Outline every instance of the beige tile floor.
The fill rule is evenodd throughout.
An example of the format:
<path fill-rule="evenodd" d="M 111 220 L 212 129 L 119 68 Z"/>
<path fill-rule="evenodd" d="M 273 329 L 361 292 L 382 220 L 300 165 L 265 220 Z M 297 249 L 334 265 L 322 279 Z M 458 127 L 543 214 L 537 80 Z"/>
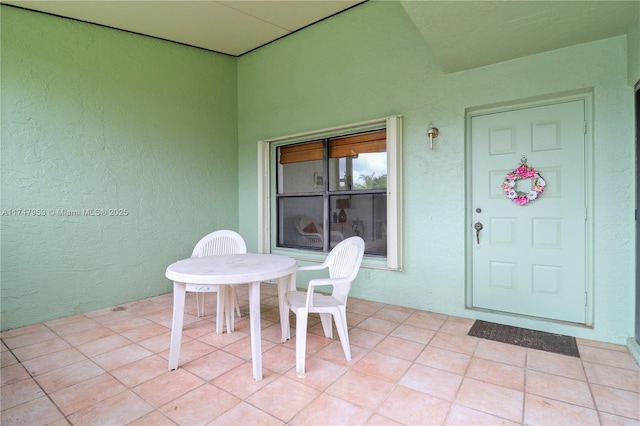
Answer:
<path fill-rule="evenodd" d="M 21 328 L 1 333 L 1 425 L 55 425 L 259 425 L 434 424 L 459 425 L 509 424 L 584 425 L 640 425 L 640 370 L 625 347 L 579 339 L 580 359 L 469 337 L 470 320 L 351 298 L 348 310 L 353 361 L 346 363 L 339 341 L 324 338 L 318 318 L 310 318 L 306 378 L 298 378 L 295 372 L 295 338 L 281 345 L 275 285 L 262 285 L 263 368 L 264 380 L 256 383 L 252 378 L 246 292 L 239 290 L 243 316 L 237 320 L 235 333 L 215 335 L 214 295 L 208 295 L 208 315 L 200 319 L 196 315 L 194 294 L 188 295 L 179 370 L 167 372 L 167 365 L 172 309 L 172 293 L 110 308 Z"/>

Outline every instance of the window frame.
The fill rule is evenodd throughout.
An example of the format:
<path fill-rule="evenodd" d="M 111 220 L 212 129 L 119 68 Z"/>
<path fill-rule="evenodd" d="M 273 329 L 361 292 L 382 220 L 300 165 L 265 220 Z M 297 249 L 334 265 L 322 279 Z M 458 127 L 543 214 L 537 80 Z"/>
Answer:
<path fill-rule="evenodd" d="M 402 188 L 402 115 L 395 115 L 389 117 L 275 138 L 258 141 L 258 252 L 263 253 L 272 253 L 285 254 L 299 260 L 314 261 L 322 261 L 326 256 L 326 252 L 321 252 L 272 246 L 273 234 L 275 226 L 274 220 L 277 207 L 276 203 L 275 170 L 274 162 L 276 146 L 305 141 L 311 138 L 322 138 L 339 136 L 344 134 L 386 128 L 387 158 L 387 256 L 365 256 L 362 266 L 374 269 L 384 269 L 398 271 L 403 270 L 403 238 L 402 225 L 403 211 Z"/>

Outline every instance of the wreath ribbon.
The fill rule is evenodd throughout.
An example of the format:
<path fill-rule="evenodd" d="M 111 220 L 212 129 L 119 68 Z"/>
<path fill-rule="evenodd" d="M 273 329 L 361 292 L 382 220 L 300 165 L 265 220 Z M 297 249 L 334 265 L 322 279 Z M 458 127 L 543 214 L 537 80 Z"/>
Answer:
<path fill-rule="evenodd" d="M 544 190 L 546 186 L 546 182 L 535 168 L 527 166 L 526 161 L 528 160 L 523 155 L 520 165 L 511 172 L 506 175 L 502 185 L 502 189 L 509 199 L 519 205 L 524 205 L 533 200 L 537 199 Z M 531 190 L 527 192 L 514 190 L 517 181 L 523 179 L 531 179 L 532 183 Z"/>

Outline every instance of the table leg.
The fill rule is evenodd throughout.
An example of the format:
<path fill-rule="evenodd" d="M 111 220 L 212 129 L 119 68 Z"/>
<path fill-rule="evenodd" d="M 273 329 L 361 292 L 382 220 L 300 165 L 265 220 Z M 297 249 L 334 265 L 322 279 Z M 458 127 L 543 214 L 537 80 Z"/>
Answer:
<path fill-rule="evenodd" d="M 252 354 L 253 376 L 256 381 L 262 380 L 261 334 L 260 307 L 260 282 L 249 283 L 249 310 L 250 330 Z"/>
<path fill-rule="evenodd" d="M 186 283 L 174 282 L 174 300 L 172 326 L 170 346 L 169 363 L 168 367 L 169 371 L 177 369 L 178 365 L 180 350 L 184 316 L 184 312 L 186 288 Z"/>
<path fill-rule="evenodd" d="M 295 291 L 296 274 L 295 272 L 287 276 L 282 277 L 278 279 L 278 291 L 279 307 L 281 330 L 281 343 L 285 343 L 290 337 L 289 307 L 286 301 L 286 291 Z"/>

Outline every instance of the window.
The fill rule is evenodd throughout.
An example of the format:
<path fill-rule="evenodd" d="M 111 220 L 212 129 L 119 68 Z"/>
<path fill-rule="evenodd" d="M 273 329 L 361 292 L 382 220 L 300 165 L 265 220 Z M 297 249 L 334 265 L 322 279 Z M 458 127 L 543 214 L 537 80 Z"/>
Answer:
<path fill-rule="evenodd" d="M 401 117 L 395 116 L 389 118 L 259 142 L 260 169 L 259 196 L 260 248 L 262 252 L 295 251 L 299 257 L 312 257 L 312 252 L 321 253 L 323 257 L 340 241 L 354 235 L 360 235 L 365 241 L 365 266 L 401 269 Z"/>

